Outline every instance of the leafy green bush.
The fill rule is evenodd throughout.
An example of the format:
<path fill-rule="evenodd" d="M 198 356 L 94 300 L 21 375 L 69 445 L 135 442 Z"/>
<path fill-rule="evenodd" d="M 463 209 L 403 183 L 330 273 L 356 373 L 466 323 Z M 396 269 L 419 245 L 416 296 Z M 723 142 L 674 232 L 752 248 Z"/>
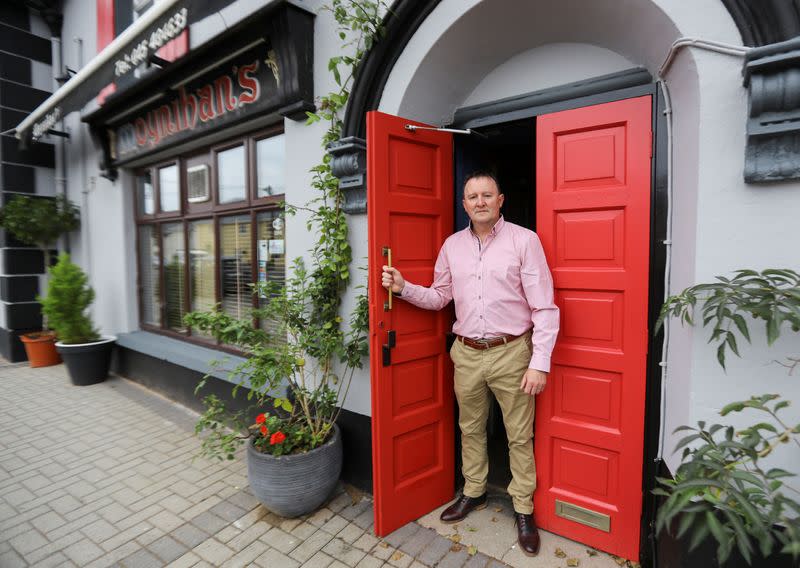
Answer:
<path fill-rule="evenodd" d="M 37 246 L 43 250 L 45 257 L 45 268 L 50 266 L 50 248 L 61 235 L 79 229 L 80 221 L 78 208 L 63 195 L 59 195 L 54 198 L 17 195 L 0 210 L 0 224 L 16 238 L 24 243 Z"/>
<path fill-rule="evenodd" d="M 88 283 L 88 277 L 77 264 L 72 263 L 68 254 L 62 253 L 58 258 L 56 265 L 49 269 L 49 275 L 48 290 L 46 298 L 38 297 L 37 299 L 42 305 L 42 310 L 48 320 L 50 326 L 56 333 L 60 341 L 69 344 L 89 343 L 98 340 L 99 336 L 86 312 L 96 296 Z"/>
<path fill-rule="evenodd" d="M 720 563 L 727 561 L 735 547 L 749 564 L 757 547 L 765 558 L 775 551 L 800 559 L 800 502 L 792 498 L 800 492 L 786 481 L 796 473 L 776 468 L 764 469 L 763 460 L 775 452 L 791 448 L 796 456 L 800 445 L 800 424 L 789 425 L 777 414 L 791 404 L 776 394 L 766 394 L 726 405 L 719 413 L 723 417 L 733 412 L 758 412 L 764 419 L 738 431 L 732 425 L 698 423 L 698 427 L 680 426 L 675 432 L 686 431 L 690 433 L 678 442 L 676 450 L 683 448 L 682 462 L 672 479 L 658 479 L 661 486 L 653 492 L 667 498 L 657 512 L 656 531 L 671 530 L 678 518 L 676 532 L 679 538 L 691 530 L 690 551 L 710 536 L 717 541 L 717 556 Z M 768 345 L 773 344 L 787 324 L 793 332 L 800 331 L 800 274 L 790 269 L 767 269 L 760 273 L 753 270 L 738 270 L 733 278 L 717 277 L 718 282 L 693 286 L 665 301 L 658 324 L 671 315 L 685 323 L 694 326 L 694 311 L 700 303 L 704 326 L 714 326 L 708 343 L 716 341 L 718 362 L 724 368 L 727 348 L 739 357 L 737 334 L 749 342 L 750 336 L 746 315 L 764 320 Z M 796 363 L 785 365 L 793 370 L 798 359 L 789 358 Z"/>
<path fill-rule="evenodd" d="M 348 240 L 348 224 L 343 208 L 344 196 L 331 169 L 331 156 L 326 154 L 320 164 L 311 169 L 313 188 L 318 196 L 305 207 L 286 206 L 287 213 L 292 214 L 301 209 L 308 214 L 307 229 L 318 237 L 312 251 L 312 265 L 308 271 L 301 259 L 296 259 L 285 287 L 273 284 L 254 285 L 256 295 L 269 300 L 261 308 L 238 320 L 220 311 L 187 314 L 184 320 L 188 326 L 209 333 L 223 343 L 240 347 L 248 359 L 229 372 L 229 378 L 238 385 L 232 393 L 235 397 L 239 386 L 245 386 L 256 410 L 230 414 L 217 396 L 204 398 L 206 409 L 196 426 L 196 433 L 209 432 L 203 440 L 201 454 L 211 457 L 233 459 L 235 448 L 252 436 L 257 450 L 275 455 L 304 452 L 323 444 L 329 436 L 347 393 L 354 370 L 361 367 L 367 351 L 368 306 L 366 295 L 360 295 L 350 318 L 350 331 L 341 330 L 341 297 L 349 285 L 352 253 Z M 381 34 L 380 12 L 386 7 L 383 3 L 369 0 L 333 0 L 324 9 L 330 10 L 339 26 L 339 36 L 355 55 L 330 58 L 328 67 L 336 83 L 336 90 L 320 98 L 318 113 L 308 113 L 308 124 L 324 120 L 329 125 L 322 137 L 322 147 L 340 138 L 342 123 L 340 115 L 346 104 L 355 71 L 366 51 Z M 253 316 L 269 322 L 273 335 L 252 327 Z M 337 359 L 341 364 L 341 377 L 334 369 Z M 237 431 L 226 429 L 232 423 Z"/>

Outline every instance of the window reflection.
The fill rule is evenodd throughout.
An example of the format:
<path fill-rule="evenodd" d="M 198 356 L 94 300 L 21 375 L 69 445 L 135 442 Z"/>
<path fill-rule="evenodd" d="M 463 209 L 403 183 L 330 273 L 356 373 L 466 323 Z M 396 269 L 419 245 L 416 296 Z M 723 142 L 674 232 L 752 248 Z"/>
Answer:
<path fill-rule="evenodd" d="M 183 224 L 179 222 L 162 225 L 163 250 L 166 321 L 166 327 L 171 330 L 183 332 L 185 328 L 182 320 L 185 313 L 185 302 L 184 269 L 186 260 Z"/>
<path fill-rule="evenodd" d="M 245 317 L 252 306 L 251 286 L 253 282 L 251 246 L 251 225 L 249 216 L 223 217 L 220 221 L 220 278 L 222 307 L 225 312 L 237 318 Z"/>
<path fill-rule="evenodd" d="M 217 153 L 217 160 L 218 169 L 217 173 L 220 203 L 230 203 L 238 201 L 242 201 L 246 199 L 246 168 L 244 146 L 239 146 Z"/>
<path fill-rule="evenodd" d="M 269 138 L 261 139 L 256 142 L 256 157 L 257 197 L 260 198 L 285 193 L 285 147 L 283 134 Z"/>
<path fill-rule="evenodd" d="M 159 181 L 160 201 L 161 211 L 165 212 L 176 211 L 180 210 L 180 195 L 178 169 L 176 164 L 171 166 L 159 169 Z"/>

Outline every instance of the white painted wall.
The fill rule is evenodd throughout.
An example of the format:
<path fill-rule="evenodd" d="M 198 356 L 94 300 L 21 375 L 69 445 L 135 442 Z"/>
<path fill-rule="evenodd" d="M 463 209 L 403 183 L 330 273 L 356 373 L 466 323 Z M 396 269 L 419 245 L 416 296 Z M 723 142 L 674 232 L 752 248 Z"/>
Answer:
<path fill-rule="evenodd" d="M 448 123 L 458 107 L 521 93 L 525 85 L 551 86 L 588 76 L 584 59 L 592 49 L 596 55 L 611 53 L 595 75 L 627 60 L 656 74 L 674 40 L 686 35 L 741 45 L 740 36 L 722 3 L 715 0 L 688 3 L 677 0 L 567 0 L 563 2 L 504 0 L 443 0 L 422 25 L 396 63 L 379 105 L 382 111 L 436 124 Z M 800 232 L 791 214 L 800 209 L 800 183 L 748 186 L 742 181 L 747 103 L 741 77 L 742 60 L 692 48 L 679 53 L 666 77 L 673 105 L 674 202 L 671 292 L 741 267 L 797 267 L 796 243 L 800 241 Z M 780 392 L 796 402 L 800 397 L 800 384 L 770 360 L 800 352 L 796 334 L 768 350 L 760 340 L 744 351 L 745 359 L 730 362 L 727 376 L 717 365 L 713 348 L 706 345 L 707 332 L 672 326 L 669 346 L 665 425 L 667 434 L 680 424 L 699 420 L 718 421 L 717 411 L 728 402 L 760 392 Z M 666 435 L 667 461 L 673 472 L 680 460 L 670 452 L 675 440 Z M 531 68 L 527 77 L 519 77 L 525 67 Z"/>
<path fill-rule="evenodd" d="M 504 98 L 541 90 L 573 82 L 629 69 L 636 66 L 631 61 L 605 48 L 587 44 L 565 42 L 545 45 L 528 50 L 513 56 L 487 74 L 463 102 L 461 106 L 468 106 L 495 101 Z"/>

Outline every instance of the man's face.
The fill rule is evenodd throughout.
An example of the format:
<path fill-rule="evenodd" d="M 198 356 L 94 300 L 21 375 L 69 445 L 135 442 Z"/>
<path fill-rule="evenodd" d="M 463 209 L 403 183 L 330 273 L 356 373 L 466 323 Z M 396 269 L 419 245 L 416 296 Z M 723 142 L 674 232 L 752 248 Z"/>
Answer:
<path fill-rule="evenodd" d="M 464 190 L 463 206 L 473 224 L 478 224 L 492 226 L 500 219 L 500 209 L 504 200 L 504 195 L 500 194 L 497 186 L 491 178 L 485 177 L 478 177 L 468 181 Z"/>

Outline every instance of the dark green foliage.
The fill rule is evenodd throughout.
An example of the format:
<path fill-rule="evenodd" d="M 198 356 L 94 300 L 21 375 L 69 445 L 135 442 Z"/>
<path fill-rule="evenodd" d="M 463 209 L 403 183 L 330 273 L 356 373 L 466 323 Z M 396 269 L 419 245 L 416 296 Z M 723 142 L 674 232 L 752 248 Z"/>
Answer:
<path fill-rule="evenodd" d="M 662 487 L 654 492 L 667 497 L 657 515 L 657 531 L 669 527 L 677 515 L 682 513 L 676 530 L 679 537 L 692 529 L 692 549 L 706 537 L 711 536 L 718 542 L 718 557 L 721 563 L 727 560 L 735 546 L 746 560 L 750 562 L 756 546 L 765 557 L 775 551 L 800 557 L 800 504 L 790 497 L 796 490 L 785 483 L 786 479 L 796 475 L 777 468 L 764 469 L 763 460 L 785 444 L 791 444 L 790 451 L 798 454 L 800 425 L 788 425 L 777 414 L 789 404 L 777 395 L 768 394 L 729 404 L 719 413 L 723 416 L 750 408 L 764 415 L 764 419 L 738 432 L 730 425 L 698 423 L 698 428 L 684 426 L 677 429 L 688 433 L 678 443 L 676 450 L 683 449 L 683 461 L 673 479 L 658 479 Z M 784 530 L 775 530 L 774 525 L 782 525 Z"/>
<path fill-rule="evenodd" d="M 352 252 L 348 239 L 347 219 L 343 210 L 344 196 L 331 169 L 331 157 L 326 154 L 320 164 L 312 169 L 312 185 L 318 196 L 304 207 L 285 206 L 288 215 L 300 210 L 308 214 L 307 230 L 317 236 L 308 270 L 301 259 L 295 260 L 285 287 L 272 284 L 254 285 L 254 294 L 270 300 L 243 319 L 237 320 L 219 311 L 188 314 L 184 320 L 188 326 L 210 333 L 223 343 L 237 346 L 247 354 L 247 360 L 228 372 L 238 386 L 250 388 L 248 396 L 261 412 L 235 416 L 228 416 L 220 400 L 212 396 L 205 399 L 207 409 L 197 426 L 197 432 L 211 432 L 203 441 L 203 455 L 232 459 L 235 448 L 252 435 L 256 449 L 275 455 L 307 451 L 325 443 L 337 418 L 356 368 L 361 368 L 367 351 L 368 308 L 366 294 L 359 295 L 346 332 L 342 328 L 341 299 L 349 284 Z M 321 98 L 318 113 L 309 113 L 308 124 L 324 120 L 330 124 L 322 138 L 323 147 L 340 138 L 342 122 L 340 115 L 347 102 L 354 73 L 365 52 L 381 34 L 381 11 L 384 3 L 365 0 L 334 0 L 325 8 L 332 12 L 339 26 L 339 37 L 345 42 L 341 51 L 354 50 L 354 55 L 332 57 L 328 66 L 339 89 Z M 274 336 L 252 328 L 252 316 L 270 322 Z M 222 426 L 226 421 L 234 424 L 238 432 L 231 433 Z M 277 433 L 284 437 L 277 442 L 273 436 Z"/>
<path fill-rule="evenodd" d="M 717 277 L 718 282 L 693 286 L 665 301 L 657 326 L 657 330 L 667 316 L 678 317 L 686 324 L 694 325 L 695 307 L 700 301 L 704 327 L 713 326 L 709 342 L 717 342 L 717 355 L 720 365 L 724 368 L 727 348 L 739 357 L 736 333 L 750 343 L 750 333 L 746 316 L 764 320 L 767 340 L 770 346 L 779 337 L 785 323 L 795 332 L 800 331 L 800 274 L 790 269 L 768 269 L 759 273 L 753 270 L 737 270 L 733 278 Z"/>
<path fill-rule="evenodd" d="M 47 298 L 36 298 L 42 305 L 42 311 L 47 318 L 50 326 L 55 332 L 60 341 L 70 344 L 88 343 L 97 340 L 99 336 L 86 312 L 94 299 L 94 292 L 88 283 L 88 278 L 78 265 L 72 263 L 68 254 L 63 253 L 59 255 L 57 264 L 49 269 L 49 277 Z"/>
<path fill-rule="evenodd" d="M 776 394 L 767 394 L 727 404 L 720 412 L 721 416 L 745 411 L 759 413 L 761 418 L 755 423 L 738 431 L 731 425 L 698 423 L 698 427 L 682 426 L 675 430 L 688 432 L 678 443 L 676 450 L 683 449 L 682 462 L 673 480 L 659 479 L 660 487 L 653 492 L 667 498 L 657 513 L 657 531 L 675 529 L 679 538 L 691 530 L 690 546 L 692 550 L 709 537 L 717 542 L 717 555 L 721 564 L 727 560 L 735 547 L 747 562 L 751 563 L 756 547 L 764 557 L 776 552 L 791 555 L 795 561 L 800 557 L 800 503 L 795 499 L 799 491 L 786 481 L 796 474 L 763 465 L 764 459 L 778 451 L 791 452 L 797 465 L 800 446 L 800 424 L 790 426 L 778 414 L 791 403 Z M 714 326 L 709 342 L 717 341 L 717 358 L 724 369 L 727 348 L 738 356 L 737 334 L 749 342 L 751 338 L 746 315 L 765 320 L 767 341 L 771 345 L 779 336 L 786 322 L 794 332 L 800 331 L 800 274 L 790 269 L 769 269 L 759 273 L 752 270 L 738 270 L 734 278 L 717 277 L 718 282 L 694 286 L 666 300 L 658 324 L 670 316 L 679 317 L 685 324 L 694 325 L 693 314 L 698 301 L 702 304 L 703 326 Z"/>

